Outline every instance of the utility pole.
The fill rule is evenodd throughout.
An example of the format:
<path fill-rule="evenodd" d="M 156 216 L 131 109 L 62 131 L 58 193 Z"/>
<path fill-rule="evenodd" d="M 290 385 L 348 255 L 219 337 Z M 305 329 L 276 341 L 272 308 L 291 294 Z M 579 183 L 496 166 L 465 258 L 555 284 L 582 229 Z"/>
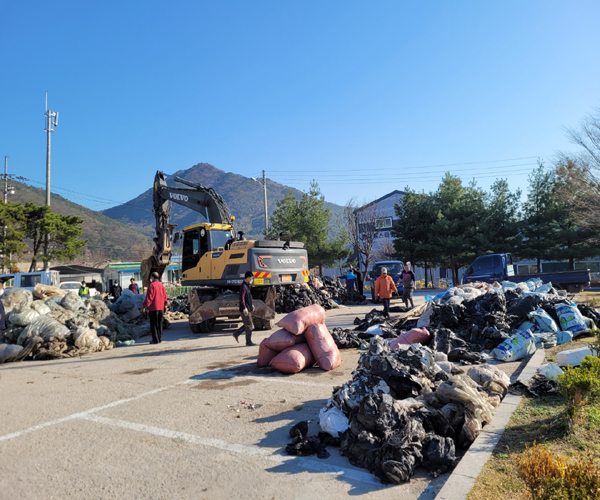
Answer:
<path fill-rule="evenodd" d="M 46 187 L 46 204 L 49 208 L 51 204 L 51 189 L 50 185 L 51 163 L 51 134 L 56 126 L 58 125 L 58 112 L 53 112 L 48 109 L 47 102 L 47 90 L 46 92 L 46 110 L 45 114 L 46 120 L 46 128 L 44 129 L 47 133 L 47 144 L 46 167 L 46 174 L 47 178 Z M 48 249 L 49 243 L 47 232 L 45 236 L 44 251 L 45 256 L 44 263 L 44 270 L 49 271 Z"/>
<path fill-rule="evenodd" d="M 251 180 L 262 184 L 263 190 L 264 205 L 265 227 L 265 237 L 267 237 L 268 229 L 268 221 L 267 198 L 267 194 L 266 173 L 264 169 L 262 172 L 262 181 L 251 176 Z"/>
<path fill-rule="evenodd" d="M 5 204 L 7 203 L 8 196 L 8 192 L 7 167 L 7 160 L 8 156 L 5 156 L 4 169 L 4 195 L 3 199 Z M 5 233 L 6 231 L 6 225 L 5 227 Z"/>
<path fill-rule="evenodd" d="M 267 194 L 266 175 L 265 170 L 262 171 L 263 176 L 263 180 L 264 202 L 265 227 L 265 238 L 267 237 L 268 229 L 268 222 L 267 201 Z"/>
<path fill-rule="evenodd" d="M 4 175 L 3 198 L 4 204 L 6 205 L 8 201 L 8 194 L 14 194 L 15 190 L 14 186 L 8 186 L 7 160 L 8 156 L 5 156 L 4 169 Z M 7 226 L 8 225 L 4 224 L 3 229 L 3 251 L 2 253 L 3 259 L 6 255 L 6 244 L 7 230 Z M 4 262 L 3 260 L 2 269 L 4 273 L 5 269 Z"/>
<path fill-rule="evenodd" d="M 49 206 L 51 205 L 51 189 L 50 185 L 51 165 L 51 134 L 54 130 L 54 127 L 58 125 L 58 112 L 53 112 L 48 109 L 47 102 L 47 91 L 46 94 L 46 110 L 45 114 L 46 120 L 46 128 L 44 129 L 47 133 L 47 144 L 46 167 L 46 174 L 47 178 L 46 187 L 46 205 Z"/>

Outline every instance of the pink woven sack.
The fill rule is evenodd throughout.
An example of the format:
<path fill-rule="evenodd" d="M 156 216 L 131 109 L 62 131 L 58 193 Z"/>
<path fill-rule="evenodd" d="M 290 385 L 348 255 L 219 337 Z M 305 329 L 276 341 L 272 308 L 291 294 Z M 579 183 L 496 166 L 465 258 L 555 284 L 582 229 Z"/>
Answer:
<path fill-rule="evenodd" d="M 306 342 L 304 335 L 294 335 L 290 333 L 284 329 L 280 329 L 272 334 L 272 335 L 265 340 L 266 346 L 275 351 L 280 352 L 298 343 Z"/>
<path fill-rule="evenodd" d="M 423 344 L 428 342 L 430 338 L 430 334 L 426 328 L 415 328 L 403 333 L 395 339 L 390 343 L 390 349 L 396 349 L 399 345 L 404 344 L 412 344 L 416 343 Z"/>
<path fill-rule="evenodd" d="M 305 333 L 308 344 L 314 356 L 319 367 L 326 371 L 332 370 L 341 366 L 341 358 L 339 350 L 333 338 L 327 328 L 325 324 L 309 325 Z"/>
<path fill-rule="evenodd" d="M 263 339 L 259 346 L 257 365 L 259 367 L 267 367 L 270 363 L 273 358 L 279 354 L 277 351 L 273 350 L 266 346 L 266 340 L 268 339 Z"/>
<path fill-rule="evenodd" d="M 301 335 L 310 325 L 324 323 L 326 315 L 323 307 L 317 304 L 313 304 L 313 305 L 300 309 L 288 314 L 277 323 L 278 326 L 295 335 Z"/>
<path fill-rule="evenodd" d="M 271 366 L 284 373 L 297 373 L 307 367 L 310 367 L 314 365 L 314 358 L 309 346 L 305 343 L 290 347 L 276 355 L 270 362 L 270 366 Z"/>

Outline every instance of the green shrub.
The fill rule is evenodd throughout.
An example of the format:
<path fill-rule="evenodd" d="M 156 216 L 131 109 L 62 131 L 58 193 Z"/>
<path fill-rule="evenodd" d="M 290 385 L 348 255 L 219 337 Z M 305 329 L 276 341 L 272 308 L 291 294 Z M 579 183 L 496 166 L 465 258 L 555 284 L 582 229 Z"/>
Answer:
<path fill-rule="evenodd" d="M 589 356 L 585 358 L 590 358 L 586 363 L 586 367 L 572 368 L 567 368 L 563 374 L 558 376 L 558 380 L 560 391 L 567 399 L 567 413 L 572 420 L 578 409 L 600 393 L 600 378 L 595 365 L 594 357 Z"/>
<path fill-rule="evenodd" d="M 596 377 L 600 378 L 600 358 L 596 356 L 586 356 L 582 361 L 579 368 L 589 370 L 596 373 Z"/>

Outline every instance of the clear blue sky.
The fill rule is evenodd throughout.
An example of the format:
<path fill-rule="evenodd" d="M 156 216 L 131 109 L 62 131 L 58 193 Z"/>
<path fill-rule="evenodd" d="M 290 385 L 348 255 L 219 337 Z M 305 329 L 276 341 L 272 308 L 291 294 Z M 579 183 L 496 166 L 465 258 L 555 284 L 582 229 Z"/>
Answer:
<path fill-rule="evenodd" d="M 52 190 L 79 203 L 99 210 L 131 199 L 150 187 L 157 168 L 169 173 L 206 161 L 226 171 L 257 177 L 264 168 L 271 179 L 304 190 L 314 177 L 328 200 L 342 205 L 351 197 L 372 200 L 394 189 L 434 190 L 446 170 L 487 188 L 498 177 L 508 178 L 511 188 L 526 188 L 527 177 L 538 157 L 550 162 L 556 151 L 576 151 L 567 138 L 563 127 L 576 127 L 581 119 L 600 105 L 600 29 L 600 1 L 583 1 L 352 1 L 195 1 L 92 2 L 58 1 L 3 2 L 0 61 L 0 155 L 9 155 L 9 171 L 45 186 L 44 91 L 49 91 L 49 108 L 60 113 L 59 124 L 52 136 Z"/>

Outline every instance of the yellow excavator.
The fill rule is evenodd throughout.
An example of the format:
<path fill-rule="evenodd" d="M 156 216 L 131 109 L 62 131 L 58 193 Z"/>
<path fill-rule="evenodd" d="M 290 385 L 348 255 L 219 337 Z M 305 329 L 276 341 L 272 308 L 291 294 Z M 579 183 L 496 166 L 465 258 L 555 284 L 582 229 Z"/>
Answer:
<path fill-rule="evenodd" d="M 276 287 L 308 282 L 309 273 L 307 253 L 302 242 L 265 240 L 246 240 L 243 233 L 235 231 L 235 220 L 223 198 L 212 188 L 158 171 L 155 177 L 153 192 L 153 207 L 156 223 L 153 254 L 142 262 L 141 269 L 144 288 L 148 286 L 150 275 L 157 271 L 160 277 L 172 260 L 174 240 L 181 245 L 181 285 L 195 287 L 189 292 L 190 310 L 189 319 L 190 329 L 195 333 L 208 333 L 213 330 L 217 318 L 237 319 L 240 315 L 238 304 L 238 292 L 247 270 L 254 273 L 254 285 L 252 289 L 254 310 L 253 317 L 256 329 L 269 329 L 274 326 Z M 172 201 L 200 213 L 204 221 L 187 227 L 180 233 L 175 232 L 176 225 L 169 222 Z"/>

